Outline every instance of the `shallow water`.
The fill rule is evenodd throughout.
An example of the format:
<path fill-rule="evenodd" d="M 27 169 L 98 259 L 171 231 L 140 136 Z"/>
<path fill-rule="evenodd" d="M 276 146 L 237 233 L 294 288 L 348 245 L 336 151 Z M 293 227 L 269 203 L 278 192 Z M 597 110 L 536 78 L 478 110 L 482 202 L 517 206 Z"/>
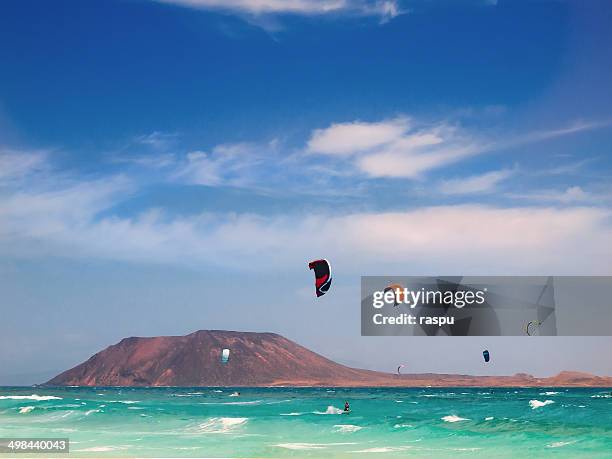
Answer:
<path fill-rule="evenodd" d="M 0 437 L 69 437 L 71 457 L 362 457 L 514 457 L 522 455 L 542 457 L 612 457 L 612 389 L 430 388 L 399 389 L 293 388 L 37 388 L 0 388 Z M 346 399 L 351 403 L 351 414 L 340 414 Z M 238 389 L 241 397 L 229 396 Z"/>

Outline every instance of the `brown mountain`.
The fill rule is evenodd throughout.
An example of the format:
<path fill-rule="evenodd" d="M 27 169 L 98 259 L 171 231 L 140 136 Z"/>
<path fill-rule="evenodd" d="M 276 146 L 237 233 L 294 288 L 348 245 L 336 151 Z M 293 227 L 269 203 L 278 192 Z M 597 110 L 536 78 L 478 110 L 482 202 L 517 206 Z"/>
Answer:
<path fill-rule="evenodd" d="M 479 376 L 436 374 L 411 374 L 399 376 L 391 374 L 351 368 L 336 363 L 297 344 L 277 334 L 210 330 L 201 330 L 185 336 L 170 336 L 143 338 L 126 338 L 98 353 L 85 362 L 60 374 L 45 384 L 52 385 L 117 386 L 265 386 L 284 385 L 307 386 L 595 386 L 612 387 L 612 378 L 573 372 L 563 372 L 551 378 L 538 378 L 525 374 L 510 376 Z M 225 347 L 231 350 L 229 362 L 225 364 L 221 363 L 221 352 Z"/>

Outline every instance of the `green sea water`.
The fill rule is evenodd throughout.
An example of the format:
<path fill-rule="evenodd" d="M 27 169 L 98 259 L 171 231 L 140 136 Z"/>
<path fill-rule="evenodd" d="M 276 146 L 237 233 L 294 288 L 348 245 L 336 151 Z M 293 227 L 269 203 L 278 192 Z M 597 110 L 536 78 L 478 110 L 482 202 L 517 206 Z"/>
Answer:
<path fill-rule="evenodd" d="M 70 457 L 464 457 L 567 457 L 612 458 L 612 389 L 418 388 L 411 389 L 279 388 L 76 388 L 0 387 L 0 437 L 66 437 L 70 439 Z M 345 400 L 350 402 L 351 414 L 340 414 Z M 231 395 L 240 390 L 241 396 Z"/>

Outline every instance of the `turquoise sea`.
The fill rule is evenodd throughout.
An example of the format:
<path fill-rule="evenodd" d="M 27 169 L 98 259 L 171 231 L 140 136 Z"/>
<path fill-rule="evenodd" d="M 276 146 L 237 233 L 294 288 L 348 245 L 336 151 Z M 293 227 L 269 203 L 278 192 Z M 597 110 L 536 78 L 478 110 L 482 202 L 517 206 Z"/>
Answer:
<path fill-rule="evenodd" d="M 376 388 L 356 389 L 334 388 L 78 388 L 0 387 L 0 437 L 69 437 L 71 457 L 455 457 L 601 457 L 612 458 L 612 389 L 421 388 L 401 389 Z M 351 403 L 351 414 L 341 414 L 345 399 Z"/>

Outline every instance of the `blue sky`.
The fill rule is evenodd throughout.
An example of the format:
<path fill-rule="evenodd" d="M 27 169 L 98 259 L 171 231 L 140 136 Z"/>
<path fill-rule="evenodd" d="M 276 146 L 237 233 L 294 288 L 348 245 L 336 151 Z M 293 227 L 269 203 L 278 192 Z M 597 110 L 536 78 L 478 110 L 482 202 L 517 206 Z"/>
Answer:
<path fill-rule="evenodd" d="M 428 339 L 427 351 L 416 359 L 409 348 L 424 341 L 359 337 L 359 275 L 537 274 L 612 275 L 612 160 L 611 9 L 605 2 L 523 1 L 225 0 L 3 2 L 0 8 L 0 280 L 3 294 L 0 328 L 0 382 L 39 382 L 41 375 L 67 368 L 126 335 L 184 334 L 203 327 L 278 332 L 341 362 L 375 369 L 392 369 L 397 361 L 413 360 L 413 371 L 483 372 L 477 355 L 483 339 Z M 485 343 L 503 357 L 486 371 L 546 374 L 569 368 L 612 374 L 610 362 L 599 359 L 597 350 L 612 344 L 610 338 L 540 339 L 542 352 L 535 358 L 525 340 L 498 338 Z M 331 293 L 315 301 L 307 260 L 323 256 L 333 260 L 335 283 Z M 452 362 L 444 359 L 450 345 L 458 352 Z"/>

